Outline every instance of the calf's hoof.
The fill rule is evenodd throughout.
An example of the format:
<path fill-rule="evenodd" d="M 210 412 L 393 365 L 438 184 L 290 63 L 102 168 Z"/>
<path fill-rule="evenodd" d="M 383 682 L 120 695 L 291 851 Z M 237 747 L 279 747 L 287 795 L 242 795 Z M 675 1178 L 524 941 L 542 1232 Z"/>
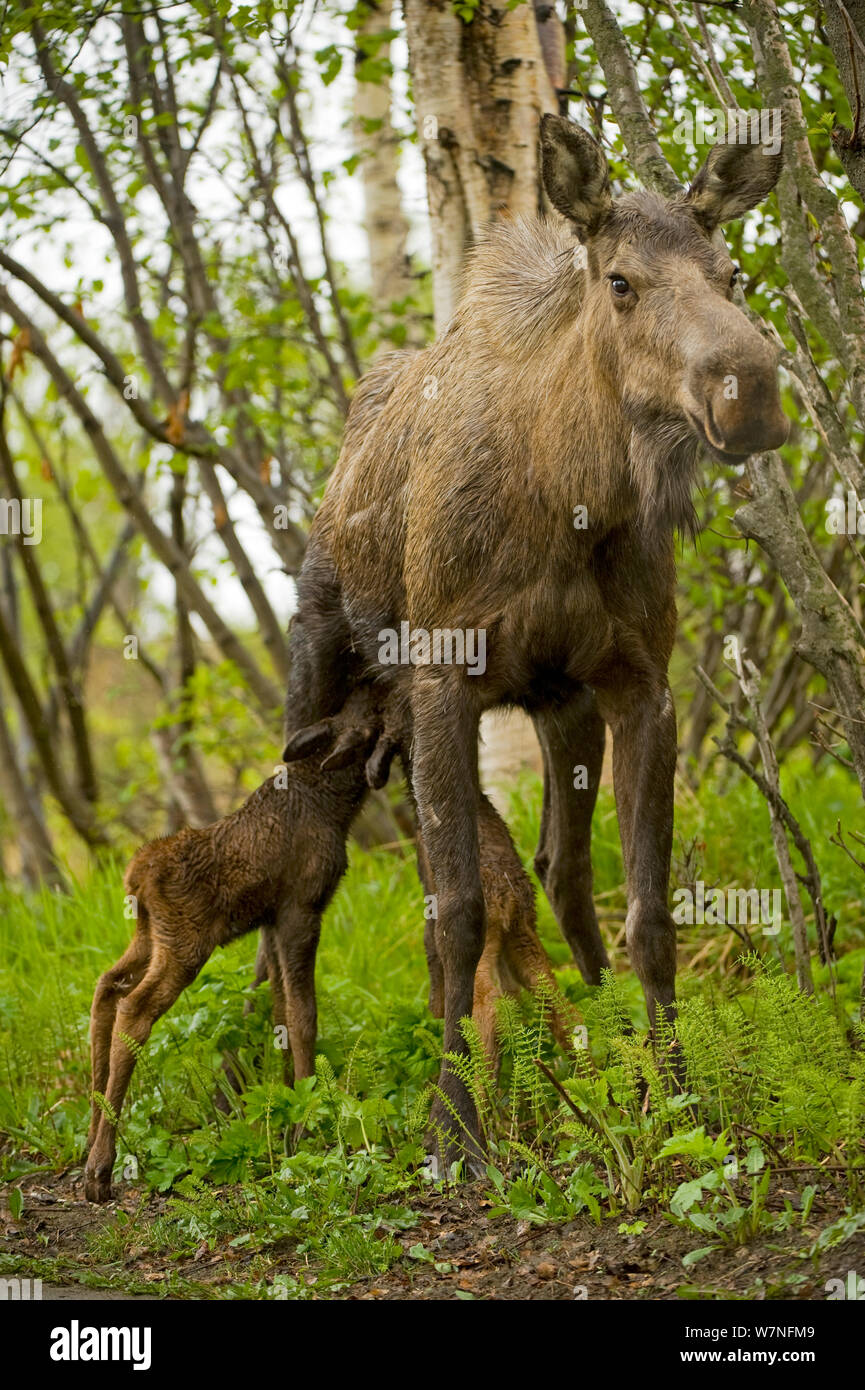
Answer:
<path fill-rule="evenodd" d="M 111 1167 L 92 1167 L 88 1164 L 84 1173 L 84 1188 L 86 1201 L 97 1204 L 104 1204 L 110 1200 L 111 1192 Z"/>

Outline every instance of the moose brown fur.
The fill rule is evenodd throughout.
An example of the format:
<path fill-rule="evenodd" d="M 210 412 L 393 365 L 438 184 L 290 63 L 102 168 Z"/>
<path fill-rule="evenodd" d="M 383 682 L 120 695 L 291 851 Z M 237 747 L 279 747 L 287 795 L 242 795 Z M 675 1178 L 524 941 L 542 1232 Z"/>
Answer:
<path fill-rule="evenodd" d="M 124 885 L 137 904 L 137 929 L 127 952 L 98 981 L 91 1014 L 92 1088 L 94 1094 L 85 1173 L 85 1194 L 93 1202 L 109 1200 L 116 1144 L 116 1127 L 140 1046 L 145 1043 L 156 1020 L 175 1002 L 216 948 L 253 929 L 261 928 L 258 975 L 270 980 L 274 1023 L 286 1027 L 291 1055 L 285 1062 L 297 1078 L 313 1074 L 317 1016 L 314 975 L 321 916 L 346 867 L 346 833 L 370 785 L 382 785 L 404 733 L 390 713 L 374 713 L 375 692 L 367 687 L 352 696 L 332 730 L 343 746 L 331 753 L 323 771 L 301 762 L 264 783 L 238 810 L 209 828 L 189 829 L 145 845 L 131 860 Z M 490 931 L 476 986 L 477 1021 L 493 1065 L 497 1058 L 495 1001 L 503 992 L 547 980 L 553 1004 L 550 1023 L 560 1044 L 569 1047 L 569 1012 L 555 988 L 549 962 L 537 936 L 533 892 L 504 823 L 485 797 L 481 806 L 483 877 Z M 433 942 L 427 932 L 432 1012 L 442 1012 L 441 969 Z M 425 887 L 434 891 L 425 853 L 419 843 L 418 856 Z M 367 754 L 366 762 L 347 758 L 360 745 Z"/>
<path fill-rule="evenodd" d="M 698 447 L 729 465 L 786 439 L 773 352 L 732 299 L 736 271 L 715 230 L 764 199 L 779 178 L 781 158 L 754 144 L 714 146 L 688 192 L 668 200 L 643 190 L 612 199 L 605 156 L 593 138 L 563 118 L 548 116 L 542 122 L 541 147 L 546 191 L 572 232 L 541 222 L 500 224 L 474 254 L 462 303 L 442 338 L 423 353 L 391 356 L 362 381 L 351 409 L 342 452 L 313 525 L 298 589 L 286 710 L 287 758 L 303 756 L 303 726 L 334 716 L 352 690 L 375 674 L 408 691 L 414 724 L 413 781 L 423 839 L 440 900 L 435 940 L 443 978 L 446 1053 L 463 1048 L 459 1020 L 470 1012 L 486 926 L 479 846 L 478 723 L 484 709 L 511 704 L 531 712 L 544 756 L 544 806 L 536 867 L 585 980 L 596 983 L 607 958 L 593 906 L 589 840 L 606 733 L 613 732 L 615 788 L 628 891 L 626 941 L 652 1020 L 675 1011 L 676 936 L 668 905 L 677 724 L 666 672 L 676 626 L 674 533 L 692 522 L 691 492 Z M 382 667 L 381 634 L 405 621 L 414 629 L 485 629 L 488 662 L 482 675 L 445 663 Z M 432 1130 L 446 1161 L 462 1152 L 478 1167 L 475 1108 L 455 1069 L 444 1062 Z"/>

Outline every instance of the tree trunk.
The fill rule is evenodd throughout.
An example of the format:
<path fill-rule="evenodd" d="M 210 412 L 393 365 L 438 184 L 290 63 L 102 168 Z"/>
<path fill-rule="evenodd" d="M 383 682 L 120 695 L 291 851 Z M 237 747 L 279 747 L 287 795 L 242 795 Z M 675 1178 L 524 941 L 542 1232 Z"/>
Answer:
<path fill-rule="evenodd" d="M 469 24 L 458 18 L 448 0 L 405 0 L 405 15 L 418 131 L 425 159 L 431 229 L 435 326 L 440 333 L 451 318 L 458 299 L 465 256 L 483 227 L 506 209 L 512 215 L 535 216 L 541 204 L 538 158 L 538 127 L 541 114 L 558 110 L 556 95 L 545 66 L 533 7 L 523 4 L 510 11 L 504 4 L 481 3 Z"/>
<path fill-rule="evenodd" d="M 838 67 L 838 71 L 853 115 L 854 130 L 837 123 L 832 133 L 833 143 L 851 184 L 860 196 L 865 198 L 865 113 L 861 107 L 865 94 L 865 0 L 824 0 L 823 17 L 826 33 Z"/>
<path fill-rule="evenodd" d="M 414 287 L 407 247 L 409 224 L 404 211 L 398 180 L 398 142 L 391 120 L 390 40 L 379 37 L 390 30 L 390 6 L 371 3 L 357 30 L 354 100 L 354 139 L 363 189 L 364 223 L 368 242 L 372 300 L 387 332 L 395 322 L 392 306 L 405 300 L 412 294 Z M 418 325 L 405 320 L 408 339 L 419 342 Z"/>

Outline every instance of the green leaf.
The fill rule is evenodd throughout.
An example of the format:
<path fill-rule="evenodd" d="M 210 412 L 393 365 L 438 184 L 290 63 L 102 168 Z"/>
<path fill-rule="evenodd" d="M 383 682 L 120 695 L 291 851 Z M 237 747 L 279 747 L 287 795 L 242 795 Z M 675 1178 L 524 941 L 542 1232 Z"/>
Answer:
<path fill-rule="evenodd" d="M 748 1174 L 755 1174 L 761 1171 L 765 1165 L 765 1157 L 762 1148 L 758 1145 L 754 1143 L 748 1150 L 746 1161 L 746 1170 Z"/>
<path fill-rule="evenodd" d="M 701 1247 L 690 1252 L 683 1257 L 682 1262 L 685 1267 L 689 1267 L 697 1262 L 720 1247 L 715 1245 L 705 1247 Z"/>

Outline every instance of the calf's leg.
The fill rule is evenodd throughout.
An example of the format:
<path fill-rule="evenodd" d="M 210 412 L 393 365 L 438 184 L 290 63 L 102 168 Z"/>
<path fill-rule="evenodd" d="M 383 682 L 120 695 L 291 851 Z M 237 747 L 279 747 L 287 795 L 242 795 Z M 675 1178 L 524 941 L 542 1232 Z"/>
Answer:
<path fill-rule="evenodd" d="M 499 972 L 497 954 L 489 949 L 489 935 L 476 970 L 473 1000 L 473 1016 L 478 1029 L 479 1036 L 492 1076 L 497 1078 L 500 1062 L 500 1054 L 498 1034 L 497 1002 L 504 992 Z"/>
<path fill-rule="evenodd" d="M 521 918 L 512 924 L 505 939 L 505 954 L 510 971 L 520 986 L 533 992 L 545 986 L 550 1005 L 549 1026 L 556 1041 L 565 1053 L 572 1054 L 574 1047 L 574 1027 L 576 1016 L 560 992 L 548 958 L 537 934 L 535 923 Z"/>
<path fill-rule="evenodd" d="M 497 1065 L 498 1040 L 495 1028 L 495 1012 L 498 999 L 504 992 L 524 988 L 535 992 L 545 983 L 550 1010 L 549 1023 L 555 1038 L 566 1052 L 572 1051 L 573 1019 L 569 1007 L 558 989 L 545 951 L 538 935 L 534 893 L 506 823 L 486 796 L 480 799 L 479 830 L 482 880 L 487 911 L 487 937 L 477 976 L 477 982 L 485 981 L 485 990 L 475 990 L 475 1010 L 485 1009 L 493 1019 L 482 1027 L 483 1036 L 491 1038 L 487 1049 L 493 1064 Z"/>
<path fill-rule="evenodd" d="M 91 1060 L 91 1114 L 86 1146 L 87 1154 L 91 1150 L 103 1112 L 95 1099 L 95 1093 L 105 1094 L 109 1074 L 111 1041 L 118 1003 L 140 983 L 148 967 L 151 956 L 151 941 L 145 920 L 140 920 L 134 937 L 126 951 L 116 964 L 103 974 L 97 984 L 92 1004 L 90 1026 Z"/>
<path fill-rule="evenodd" d="M 278 913 L 275 934 L 275 944 L 282 986 L 281 1003 L 274 1007 L 281 1010 L 288 1032 L 296 1080 L 313 1075 L 315 1071 L 315 1048 L 317 1032 L 317 1007 L 315 989 L 315 964 L 321 926 L 321 912 L 304 905 L 290 901 L 283 904 Z"/>
<path fill-rule="evenodd" d="M 105 1089 L 106 1110 L 102 1111 L 84 1171 L 85 1195 L 91 1202 L 105 1202 L 110 1198 L 111 1179 L 116 1151 L 116 1128 L 139 1050 L 146 1042 L 156 1020 L 169 1009 L 181 993 L 194 979 L 207 957 L 205 952 L 200 958 L 181 963 L 174 955 L 155 944 L 146 973 L 135 988 L 118 1002 L 109 1054 L 109 1072 Z"/>
<path fill-rule="evenodd" d="M 285 992 L 277 944 L 276 927 L 267 927 L 262 933 L 256 966 L 263 971 L 270 984 L 274 1047 L 278 1046 L 283 1054 L 283 1073 L 286 1084 L 290 1084 L 292 1079 L 292 1061 Z"/>

